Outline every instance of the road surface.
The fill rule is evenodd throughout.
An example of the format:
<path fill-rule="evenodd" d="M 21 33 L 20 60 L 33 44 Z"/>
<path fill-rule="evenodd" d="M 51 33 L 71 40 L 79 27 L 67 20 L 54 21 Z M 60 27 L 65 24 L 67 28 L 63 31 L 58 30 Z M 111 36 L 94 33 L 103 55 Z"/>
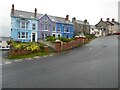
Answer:
<path fill-rule="evenodd" d="M 101 37 L 96 39 L 92 41 L 88 44 L 84 46 L 73 49 L 64 53 L 58 54 L 54 56 L 41 58 L 37 59 L 27 60 L 6 65 L 3 65 L 3 70 L 2 77 L 3 85 L 2 83 L 3 88 L 117 88 L 118 86 L 118 41 L 117 36 L 110 36 L 106 37 Z"/>

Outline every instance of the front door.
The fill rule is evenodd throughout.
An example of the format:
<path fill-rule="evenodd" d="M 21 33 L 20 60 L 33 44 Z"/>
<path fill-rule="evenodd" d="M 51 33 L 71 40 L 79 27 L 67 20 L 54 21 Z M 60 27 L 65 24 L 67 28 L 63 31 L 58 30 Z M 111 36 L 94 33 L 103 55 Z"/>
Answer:
<path fill-rule="evenodd" d="M 35 42 L 36 34 L 34 33 L 32 33 L 32 41 Z"/>

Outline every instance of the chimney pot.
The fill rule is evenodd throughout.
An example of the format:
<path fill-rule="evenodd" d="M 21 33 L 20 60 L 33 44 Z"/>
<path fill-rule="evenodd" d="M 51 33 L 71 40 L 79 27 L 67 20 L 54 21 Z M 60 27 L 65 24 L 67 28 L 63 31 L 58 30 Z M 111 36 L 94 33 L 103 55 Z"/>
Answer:
<path fill-rule="evenodd" d="M 101 18 L 101 21 L 103 21 L 103 18 Z"/>
<path fill-rule="evenodd" d="M 12 4 L 11 15 L 14 15 L 14 4 Z"/>
<path fill-rule="evenodd" d="M 107 18 L 107 21 L 109 21 L 109 18 Z"/>
<path fill-rule="evenodd" d="M 37 15 L 37 8 L 35 8 L 34 16 L 36 17 Z"/>
<path fill-rule="evenodd" d="M 85 19 L 84 22 L 87 23 L 87 19 Z"/>
<path fill-rule="evenodd" d="M 14 4 L 12 4 L 12 10 L 14 10 Z"/>
<path fill-rule="evenodd" d="M 113 22 L 116 20 L 113 18 L 112 21 Z"/>
<path fill-rule="evenodd" d="M 66 21 L 70 20 L 69 19 L 69 15 L 66 15 Z"/>

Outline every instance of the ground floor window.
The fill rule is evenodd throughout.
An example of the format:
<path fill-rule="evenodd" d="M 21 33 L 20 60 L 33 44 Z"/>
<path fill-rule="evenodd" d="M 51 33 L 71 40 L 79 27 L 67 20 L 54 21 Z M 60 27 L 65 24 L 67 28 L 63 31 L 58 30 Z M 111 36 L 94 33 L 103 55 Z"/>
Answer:
<path fill-rule="evenodd" d="M 28 32 L 26 32 L 26 38 L 28 38 Z"/>
<path fill-rule="evenodd" d="M 67 36 L 66 34 L 66 38 L 69 38 L 68 34 Z"/>
<path fill-rule="evenodd" d="M 60 37 L 60 35 L 57 36 Z"/>
<path fill-rule="evenodd" d="M 28 32 L 18 32 L 18 38 L 28 38 Z"/>
<path fill-rule="evenodd" d="M 55 37 L 55 34 L 52 35 Z"/>
<path fill-rule="evenodd" d="M 20 32 L 18 32 L 18 38 L 20 38 Z"/>
<path fill-rule="evenodd" d="M 44 34 L 42 32 L 42 39 L 44 39 Z"/>
<path fill-rule="evenodd" d="M 25 38 L 25 32 L 22 32 L 22 38 Z"/>

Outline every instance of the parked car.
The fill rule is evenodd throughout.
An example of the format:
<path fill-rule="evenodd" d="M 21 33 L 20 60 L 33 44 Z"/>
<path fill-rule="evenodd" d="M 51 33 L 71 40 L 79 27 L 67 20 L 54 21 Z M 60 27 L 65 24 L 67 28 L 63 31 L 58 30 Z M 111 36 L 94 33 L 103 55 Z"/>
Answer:
<path fill-rule="evenodd" d="M 8 45 L 6 41 L 1 41 L 0 44 L 0 50 L 9 50 L 10 49 L 10 45 Z"/>
<path fill-rule="evenodd" d="M 120 35 L 120 32 L 117 32 L 112 35 Z"/>

